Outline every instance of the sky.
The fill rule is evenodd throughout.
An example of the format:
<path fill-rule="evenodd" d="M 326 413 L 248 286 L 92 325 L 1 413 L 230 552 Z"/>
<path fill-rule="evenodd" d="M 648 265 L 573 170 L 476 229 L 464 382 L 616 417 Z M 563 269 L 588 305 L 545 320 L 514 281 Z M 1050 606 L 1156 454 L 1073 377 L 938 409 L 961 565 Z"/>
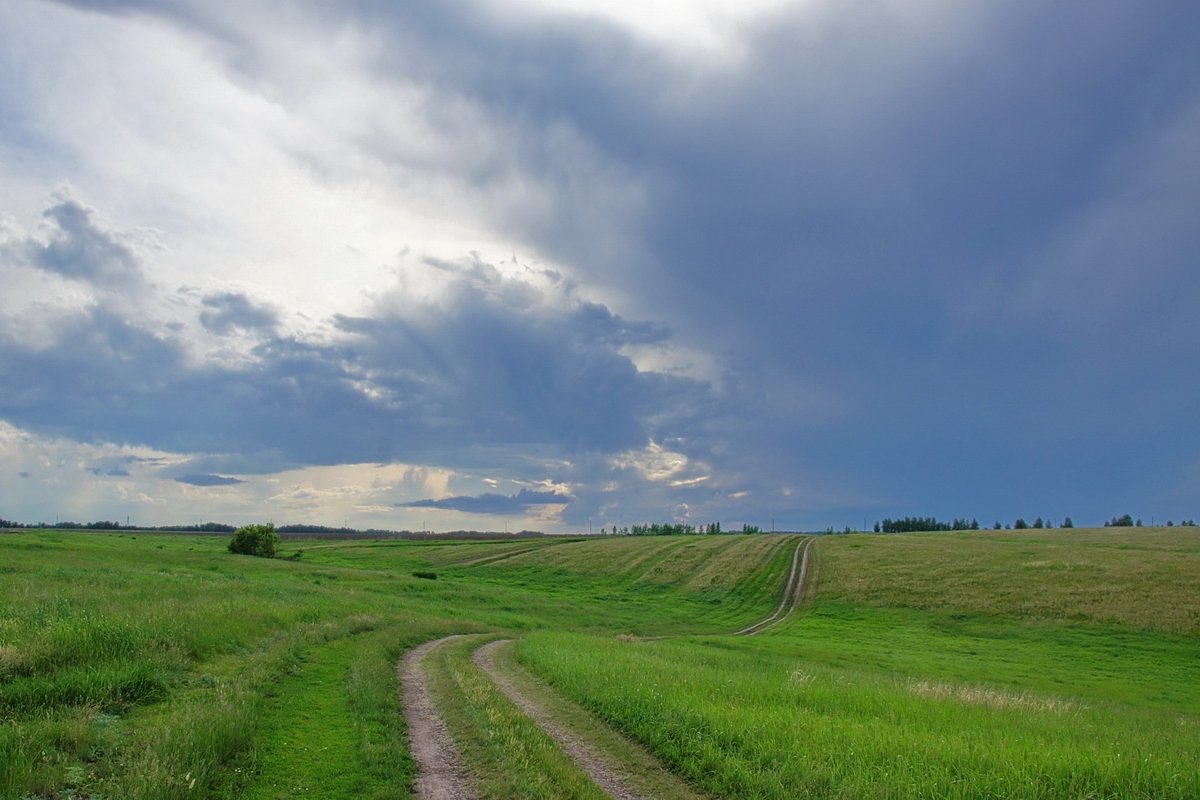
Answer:
<path fill-rule="evenodd" d="M 392 529 L 581 532 L 654 521 L 799 530 L 856 528 L 907 515 L 1098 524 L 1122 513 L 1157 522 L 1200 516 L 1200 5 L 1185 2 L 957 0 L 606 2 L 583 0 L 270 3 L 184 0 L 55 3 L 6 0 L 0 33 L 0 517 L 27 522 L 113 520 L 143 525 L 265 521 Z"/>

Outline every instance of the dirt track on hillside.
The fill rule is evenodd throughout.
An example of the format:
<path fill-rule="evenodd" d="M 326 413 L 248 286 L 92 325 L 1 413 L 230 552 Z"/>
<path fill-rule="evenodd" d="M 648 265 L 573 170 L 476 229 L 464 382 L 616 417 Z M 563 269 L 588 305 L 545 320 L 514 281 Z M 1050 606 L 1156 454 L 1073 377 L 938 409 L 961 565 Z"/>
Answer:
<path fill-rule="evenodd" d="M 409 651 L 397 666 L 411 751 L 416 767 L 415 796 L 420 800 L 470 800 L 476 796 L 452 738 L 430 694 L 427 677 L 423 668 L 423 660 L 434 649 L 461 636 L 455 635 L 424 643 Z"/>
<path fill-rule="evenodd" d="M 809 570 L 809 551 L 814 539 L 808 538 L 797 543 L 793 556 L 790 573 L 779 605 L 770 616 L 760 621 L 738 631 L 734 635 L 753 636 L 772 625 L 787 619 L 795 613 L 805 592 L 807 575 Z"/>
<path fill-rule="evenodd" d="M 450 734 L 430 695 L 422 660 L 434 649 L 461 636 L 455 635 L 424 643 L 408 652 L 398 666 L 411 749 L 417 767 L 416 796 L 419 800 L 468 800 L 476 797 Z M 589 744 L 565 729 L 554 720 L 554 715 L 539 703 L 521 692 L 495 664 L 495 651 L 512 640 L 497 640 L 478 648 L 471 657 L 503 694 L 536 723 L 607 793 L 618 800 L 642 800 L 643 796 L 630 788 L 628 777 Z M 730 635 L 752 636 L 791 617 L 798 609 L 806 591 L 813 539 L 807 537 L 796 544 L 787 581 L 779 604 L 771 615 Z M 504 558 L 521 553 L 501 554 Z M 646 637 L 645 641 L 666 637 Z"/>

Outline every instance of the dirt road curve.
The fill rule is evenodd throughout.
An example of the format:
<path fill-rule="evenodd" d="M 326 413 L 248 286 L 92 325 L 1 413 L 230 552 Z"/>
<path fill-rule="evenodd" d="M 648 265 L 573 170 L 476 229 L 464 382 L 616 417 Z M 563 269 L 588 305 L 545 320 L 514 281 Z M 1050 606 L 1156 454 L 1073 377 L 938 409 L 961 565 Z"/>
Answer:
<path fill-rule="evenodd" d="M 462 636 L 456 635 L 424 643 L 408 652 L 397 667 L 400 680 L 412 754 L 417 767 L 416 796 L 419 800 L 473 800 L 476 796 L 451 737 L 431 697 L 422 663 L 426 656 L 437 647 Z M 565 729 L 545 707 L 520 691 L 495 663 L 496 650 L 511 640 L 497 640 L 478 648 L 471 658 L 510 700 L 545 731 L 604 791 L 617 800 L 642 800 L 642 796 L 630 787 L 628 777 L 589 744 Z M 770 616 L 731 635 L 753 635 L 794 615 L 804 594 L 812 538 L 797 541 L 789 574 L 780 603 Z M 500 554 L 497 560 L 518 554 Z"/>
<path fill-rule="evenodd" d="M 422 667 L 423 660 L 434 649 L 460 636 L 451 636 L 427 642 L 409 651 L 397 666 L 400 683 L 411 751 L 417 767 L 416 796 L 419 800 L 472 800 L 476 796 L 471 788 L 453 741 L 430 695 L 427 678 Z"/>
<path fill-rule="evenodd" d="M 496 640 L 476 649 L 472 657 L 474 662 L 485 671 L 496 686 L 524 713 L 542 728 L 606 793 L 618 800 L 643 800 L 643 796 L 629 788 L 627 778 L 589 745 L 558 725 L 548 711 L 538 703 L 520 692 L 495 664 L 495 652 L 497 648 L 506 644 L 512 640 Z"/>

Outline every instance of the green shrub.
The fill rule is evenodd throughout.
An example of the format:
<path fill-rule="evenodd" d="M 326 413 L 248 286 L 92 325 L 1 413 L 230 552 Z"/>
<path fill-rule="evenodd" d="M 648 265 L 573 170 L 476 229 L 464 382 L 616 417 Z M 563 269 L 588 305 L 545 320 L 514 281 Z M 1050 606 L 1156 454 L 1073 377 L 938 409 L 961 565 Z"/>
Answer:
<path fill-rule="evenodd" d="M 237 529 L 228 546 L 229 551 L 233 553 L 251 555 L 270 558 L 274 557 L 280 538 L 273 524 L 267 524 L 247 525 Z"/>
<path fill-rule="evenodd" d="M 431 580 L 437 580 L 437 573 L 430 571 L 415 571 L 413 573 L 414 577 Z"/>

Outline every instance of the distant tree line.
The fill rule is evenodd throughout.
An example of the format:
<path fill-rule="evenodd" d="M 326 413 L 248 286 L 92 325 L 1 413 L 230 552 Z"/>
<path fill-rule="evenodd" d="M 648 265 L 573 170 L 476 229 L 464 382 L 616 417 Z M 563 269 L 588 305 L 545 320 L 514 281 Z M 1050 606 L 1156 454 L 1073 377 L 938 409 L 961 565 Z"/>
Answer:
<path fill-rule="evenodd" d="M 650 523 L 648 524 L 635 524 L 622 531 L 630 535 L 645 536 L 674 535 L 693 535 L 701 532 L 695 525 L 683 523 Z M 717 522 L 715 526 L 716 530 L 711 530 L 712 525 L 709 532 L 720 533 L 720 526 Z M 612 531 L 617 532 L 615 525 Z"/>
<path fill-rule="evenodd" d="M 954 518 L 951 522 L 941 521 L 934 517 L 906 517 L 898 520 L 885 519 L 875 524 L 874 530 L 878 533 L 892 533 L 938 531 L 957 531 L 980 530 L 981 527 L 977 519 Z M 1022 517 L 1018 517 L 1012 524 L 1005 524 L 998 520 L 992 525 L 993 530 L 1014 529 L 1032 529 L 1055 528 L 1053 521 L 1038 516 L 1031 524 Z M 1070 517 L 1066 517 L 1060 527 L 1065 528 L 1075 527 Z"/>
<path fill-rule="evenodd" d="M 360 532 L 356 529 L 345 527 L 333 527 L 321 525 L 299 524 L 290 524 L 281 526 L 275 529 L 279 534 L 292 533 L 299 533 L 322 534 L 339 535 L 354 534 Z"/>
<path fill-rule="evenodd" d="M 202 524 L 192 525 L 162 526 L 147 529 L 175 532 L 202 532 L 225 533 L 231 533 L 235 531 L 235 526 L 227 524 L 212 522 L 200 523 Z"/>
<path fill-rule="evenodd" d="M 0 528 L 27 529 L 97 530 L 191 532 L 231 533 L 236 530 L 234 526 L 220 523 L 210 522 L 189 525 L 147 526 L 124 524 L 115 521 L 101 520 L 84 523 L 72 521 L 62 521 L 51 524 L 44 522 L 28 524 L 0 518 Z"/>
<path fill-rule="evenodd" d="M 381 538 L 479 538 L 483 539 L 540 536 L 545 534 L 538 531 L 524 530 L 513 533 L 459 530 L 436 533 L 372 528 L 364 529 L 307 524 L 289 524 L 277 527 L 276 532 L 295 538 L 350 537 Z M 182 533 L 233 533 L 238 529 L 232 525 L 214 522 L 184 525 L 166 525 L 150 526 L 123 524 L 117 521 L 101 520 L 84 523 L 74 521 L 25 523 L 0 517 L 0 529 L 44 529 L 177 532 Z M 763 532 L 759 526 L 744 524 L 737 530 L 726 530 L 719 521 L 705 524 L 673 523 L 651 523 L 601 529 L 601 534 L 624 535 L 704 535 L 733 533 L 756 534 Z M 955 518 L 948 523 L 933 517 L 909 517 L 896 519 L 886 518 L 874 524 L 875 533 L 890 533 L 980 530 L 977 519 Z M 996 521 L 993 526 L 994 530 L 1055 528 L 1053 521 L 1039 516 L 1031 523 L 1019 517 L 1011 525 Z M 1143 521 L 1126 514 L 1105 521 L 1104 527 L 1142 527 Z M 1178 523 L 1168 520 L 1164 526 L 1197 526 L 1194 519 L 1183 519 Z M 1058 527 L 1073 528 L 1075 524 L 1068 515 Z M 824 532 L 831 534 L 837 532 L 831 527 Z M 843 533 L 854 532 L 847 526 Z"/>
<path fill-rule="evenodd" d="M 743 524 L 740 531 L 725 530 L 719 521 L 706 524 L 694 525 L 686 523 L 658 523 L 636 524 L 625 527 L 614 526 L 610 529 L 606 528 L 601 528 L 601 534 L 650 536 L 667 535 L 715 535 L 739 532 L 746 534 L 755 534 L 763 532 L 759 526 Z"/>
<path fill-rule="evenodd" d="M 346 527 L 300 524 L 290 524 L 275 528 L 276 532 L 293 538 L 352 537 L 366 538 L 457 539 L 494 539 L 545 536 L 543 532 L 523 529 L 515 532 L 507 532 L 464 530 L 446 531 L 437 533 L 371 528 L 364 530 Z M 165 532 L 178 533 L 234 533 L 238 530 L 237 526 L 216 522 L 182 525 L 163 525 L 147 526 L 123 524 L 115 521 L 102 520 L 88 523 L 70 521 L 29 523 L 0 518 L 0 529 L 44 529 Z"/>
<path fill-rule="evenodd" d="M 949 522 L 943 522 L 934 517 L 907 517 L 899 519 L 886 518 L 874 524 L 875 533 L 899 533 L 912 532 L 980 530 L 979 523 L 974 519 L 969 520 L 956 518 Z M 1009 524 L 997 520 L 991 528 L 999 530 L 1054 529 L 1055 525 L 1052 519 L 1039 517 L 1030 522 L 1019 516 L 1013 523 Z M 1143 527 L 1142 519 L 1126 515 L 1116 516 L 1104 523 L 1104 527 Z M 1075 528 L 1072 517 L 1066 516 L 1058 527 L 1068 529 Z M 1195 520 L 1185 519 L 1178 523 L 1181 526 L 1196 526 Z M 1165 525 L 1172 528 L 1176 523 L 1168 519 Z"/>
<path fill-rule="evenodd" d="M 1144 524 L 1140 518 L 1135 520 L 1129 513 L 1118 517 L 1116 516 L 1104 523 L 1105 527 L 1140 527 Z M 1196 526 L 1195 521 L 1190 519 L 1184 519 L 1178 524 L 1181 526 Z M 1174 527 L 1175 523 L 1170 519 L 1164 524 L 1168 527 Z"/>
<path fill-rule="evenodd" d="M 1012 529 L 1022 530 L 1023 529 L 1034 529 L 1053 528 L 1054 525 L 1052 521 L 1037 517 L 1032 524 L 1028 523 L 1024 518 L 1019 518 L 1012 524 Z M 1073 523 L 1068 516 L 1061 527 L 1066 528 L 1073 528 Z"/>
<path fill-rule="evenodd" d="M 974 519 L 970 520 L 955 518 L 950 522 L 940 521 L 934 517 L 907 517 L 899 519 L 885 518 L 881 521 L 875 523 L 874 530 L 878 533 L 895 533 L 929 531 L 979 530 L 979 522 Z"/>

